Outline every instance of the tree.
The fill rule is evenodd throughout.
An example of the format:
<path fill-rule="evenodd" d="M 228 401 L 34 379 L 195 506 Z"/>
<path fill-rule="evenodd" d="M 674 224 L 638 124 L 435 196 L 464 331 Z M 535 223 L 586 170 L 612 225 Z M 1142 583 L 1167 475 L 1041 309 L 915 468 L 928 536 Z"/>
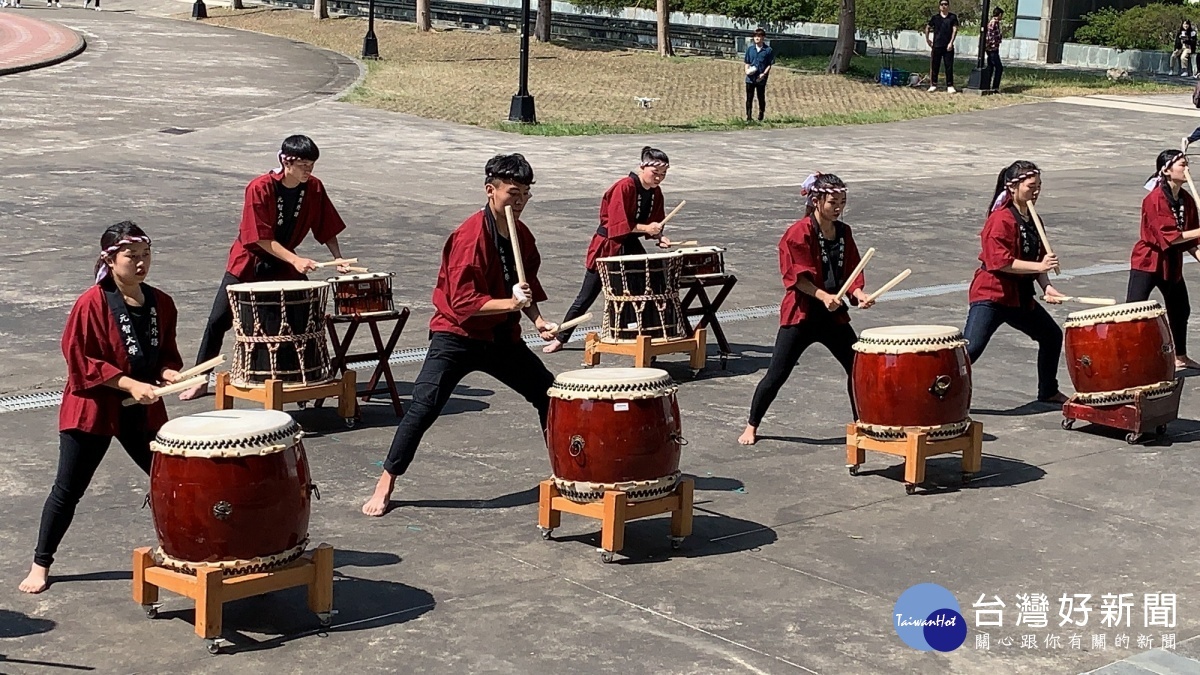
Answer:
<path fill-rule="evenodd" d="M 668 57 L 674 55 L 670 37 L 670 9 L 668 0 L 657 0 L 656 4 L 657 22 L 657 39 L 660 57 Z"/>
<path fill-rule="evenodd" d="M 313 11 L 314 19 L 320 20 L 329 18 L 327 0 L 313 0 Z"/>
<path fill-rule="evenodd" d="M 854 51 L 856 31 L 856 13 L 855 0 L 840 0 L 839 26 L 837 42 L 826 71 L 835 74 L 841 74 L 848 71 Z"/>
<path fill-rule="evenodd" d="M 416 0 L 416 19 L 418 32 L 427 32 L 432 31 L 430 5 L 430 0 Z"/>
<path fill-rule="evenodd" d="M 551 28 L 552 0 L 538 0 L 537 12 L 535 28 L 535 39 L 540 42 L 550 42 L 551 38 Z"/>

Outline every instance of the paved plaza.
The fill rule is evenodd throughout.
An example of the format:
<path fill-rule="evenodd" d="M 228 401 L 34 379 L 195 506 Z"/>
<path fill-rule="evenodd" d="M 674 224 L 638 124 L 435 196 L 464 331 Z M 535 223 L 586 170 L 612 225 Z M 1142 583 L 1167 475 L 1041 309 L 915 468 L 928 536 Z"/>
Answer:
<path fill-rule="evenodd" d="M 322 148 L 316 171 L 348 224 L 342 250 L 373 270 L 395 271 L 398 298 L 414 312 L 397 348 L 423 348 L 441 245 L 450 231 L 483 203 L 482 166 L 496 152 L 522 152 L 538 174 L 526 216 L 542 255 L 547 319 L 558 320 L 577 292 L 601 193 L 652 143 L 671 156 L 666 203 L 689 202 L 667 228 L 671 238 L 722 246 L 739 281 L 724 309 L 756 309 L 723 325 L 736 353 L 722 371 L 711 340 L 709 366 L 694 380 L 682 355 L 658 362 L 678 380 L 685 438 L 682 469 L 697 480 L 695 530 L 679 552 L 668 548 L 666 517 L 637 521 L 613 565 L 600 564 L 595 523 L 567 514 L 551 542 L 537 536 L 537 485 L 550 471 L 535 412 L 518 396 L 482 374 L 466 378 L 396 489 L 394 510 L 379 520 L 361 515 L 397 421 L 382 400 L 364 406 L 362 424 L 348 430 L 331 409 L 289 409 L 306 430 L 306 449 L 322 498 L 313 505 L 311 537 L 336 547 L 335 625 L 323 632 L 296 590 L 238 601 L 225 609 L 227 654 L 209 656 L 193 632 L 191 606 L 168 593 L 156 620 L 148 620 L 130 595 L 130 551 L 155 544 L 145 478 L 115 446 L 99 470 L 59 553 L 48 592 L 28 597 L 15 588 L 27 569 L 57 460 L 56 408 L 0 412 L 0 673 L 243 673 L 340 671 L 348 673 L 1079 673 L 1099 669 L 1104 675 L 1200 672 L 1200 593 L 1197 497 L 1200 392 L 1186 379 L 1180 419 L 1159 442 L 1128 446 L 1121 433 L 1083 425 L 1064 432 L 1059 410 L 1035 404 L 1034 343 L 1002 328 L 974 370 L 973 417 L 985 425 L 983 471 L 964 487 L 952 458 L 930 460 L 927 489 L 906 496 L 899 461 L 872 454 L 858 477 L 845 471 L 845 425 L 850 416 L 842 370 L 820 346 L 807 352 L 749 448 L 737 444 L 753 391 L 769 362 L 781 294 L 775 247 L 784 229 L 802 213 L 798 185 L 813 170 L 837 173 L 850 185 L 847 215 L 860 246 L 878 249 L 867 271 L 868 289 L 911 267 L 904 289 L 854 316 L 855 329 L 913 323 L 962 326 L 983 217 L 999 170 L 1019 157 L 1039 163 L 1045 184 L 1038 208 L 1065 269 L 1055 284 L 1065 294 L 1124 298 L 1130 248 L 1154 158 L 1197 125 L 1185 96 L 1039 102 L 965 115 L 883 125 L 655 136 L 529 137 L 451 125 L 336 102 L 361 74 L 356 61 L 292 41 L 156 16 L 187 11 L 188 3 L 113 1 L 110 11 L 24 9 L 21 15 L 60 23 L 86 38 L 86 51 L 58 65 L 0 77 L 0 397 L 61 390 L 65 372 L 58 341 L 69 306 L 90 281 L 99 235 L 108 224 L 132 218 L 155 239 L 150 283 L 170 293 L 180 308 L 180 348 L 191 362 L 236 228 L 246 182 L 274 165 L 279 142 L 291 133 L 309 134 Z M 972 630 L 962 648 L 945 654 L 909 649 L 892 630 L 892 609 L 903 590 L 928 581 L 953 591 Z M 1103 594 L 1132 594 L 1136 600 L 1128 629 L 1103 626 L 1099 609 Z M 1144 595 L 1176 594 L 1176 626 L 1145 627 Z M 1019 593 L 1050 597 L 1048 626 L 1015 626 Z M 1093 613 L 1085 626 L 1060 626 L 1058 598 L 1088 593 Z M 1005 602 L 1003 627 L 976 629 L 979 597 Z M 580 341 L 544 360 L 556 374 L 580 366 Z M 173 417 L 212 409 L 210 398 L 167 405 Z M 394 367 L 407 398 L 419 362 Z M 1164 634 L 1174 636 L 1176 650 L 1160 651 Z M 603 365 L 630 365 L 625 359 L 605 355 Z M 1049 310 L 1061 321 L 1075 306 Z M 301 250 L 322 258 L 310 239 Z"/>

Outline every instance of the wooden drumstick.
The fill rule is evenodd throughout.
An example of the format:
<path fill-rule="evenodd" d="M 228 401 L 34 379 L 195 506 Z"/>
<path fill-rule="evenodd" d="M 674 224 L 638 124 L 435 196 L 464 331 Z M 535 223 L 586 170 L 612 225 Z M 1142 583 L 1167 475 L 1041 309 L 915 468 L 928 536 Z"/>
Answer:
<path fill-rule="evenodd" d="M 839 303 L 849 290 L 852 283 L 862 272 L 866 265 L 876 252 L 873 247 L 868 249 L 866 253 L 862 258 L 852 273 L 848 276 L 846 281 L 835 297 Z"/>
<path fill-rule="evenodd" d="M 321 268 L 335 266 L 347 265 L 358 262 L 358 258 L 353 258 L 351 259 L 339 259 L 327 262 L 318 263 L 314 266 L 317 268 Z"/>
<path fill-rule="evenodd" d="M 1081 304 L 1100 305 L 1108 306 L 1117 304 L 1116 299 L 1107 298 L 1068 296 L 1058 296 L 1055 298 L 1061 302 L 1076 302 Z M 1047 299 L 1051 296 L 1043 296 L 1043 299 Z"/>
<path fill-rule="evenodd" d="M 176 380 L 182 380 L 187 379 L 214 369 L 225 361 L 225 357 L 223 354 L 218 356 L 179 373 Z"/>
<path fill-rule="evenodd" d="M 904 280 L 911 274 L 911 269 L 906 269 L 879 289 L 867 297 L 867 302 L 871 302 L 887 292 Z"/>
<path fill-rule="evenodd" d="M 1191 176 L 1189 168 L 1185 165 L 1183 170 L 1188 185 L 1191 192 L 1192 198 L 1199 209 L 1200 207 L 1200 194 L 1197 193 L 1195 185 Z"/>
<path fill-rule="evenodd" d="M 369 268 L 361 267 L 356 267 L 352 266 L 346 268 L 346 271 L 352 273 L 365 273 L 369 272 Z"/>
<path fill-rule="evenodd" d="M 207 383 L 208 379 L 208 375 L 200 375 L 193 378 L 162 387 L 158 387 L 153 390 L 156 396 L 160 398 L 166 395 L 185 390 L 194 386 Z M 127 398 L 121 403 L 125 407 L 130 407 L 138 404 L 138 400 L 131 398 Z"/>
<path fill-rule="evenodd" d="M 692 247 L 700 245 L 697 240 L 690 240 L 683 242 L 674 242 L 670 244 L 670 246 L 683 247 Z"/>
<path fill-rule="evenodd" d="M 515 263 L 518 279 L 521 284 L 527 284 L 519 240 L 515 217 L 511 206 L 506 206 L 505 211 Z"/>
<path fill-rule="evenodd" d="M 663 226 L 670 220 L 680 211 L 687 202 L 683 199 L 659 224 Z"/>
<path fill-rule="evenodd" d="M 563 323 L 559 325 L 549 332 L 555 335 L 564 330 L 573 328 L 591 319 L 593 315 L 589 312 L 577 318 Z"/>
<path fill-rule="evenodd" d="M 1047 255 L 1054 255 L 1053 251 L 1049 243 L 1047 235 L 1041 220 L 1031 200 L 1027 205 L 1042 244 L 1046 251 Z M 1057 266 L 1053 269 L 1056 275 L 1060 274 L 1060 270 Z"/>

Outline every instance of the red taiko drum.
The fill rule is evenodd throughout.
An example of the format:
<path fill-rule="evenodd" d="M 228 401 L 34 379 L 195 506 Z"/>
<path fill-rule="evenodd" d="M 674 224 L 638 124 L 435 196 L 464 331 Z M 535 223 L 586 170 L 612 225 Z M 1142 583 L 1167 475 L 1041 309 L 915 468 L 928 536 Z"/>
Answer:
<path fill-rule="evenodd" d="M 932 441 L 953 438 L 966 432 L 970 425 L 971 373 L 965 338 L 957 328 L 942 326 L 914 325 L 883 327 L 864 330 L 854 348 L 856 353 L 852 370 L 853 394 L 857 409 L 859 430 L 866 435 L 882 439 L 904 438 L 907 430 L 926 431 Z"/>
<path fill-rule="evenodd" d="M 620 490 L 626 492 L 630 501 L 646 501 L 672 493 L 680 479 L 679 463 L 682 444 L 680 416 L 675 394 L 677 388 L 665 371 L 646 368 L 609 368 L 570 371 L 557 376 L 551 389 L 547 439 L 554 484 L 565 498 L 581 503 L 601 501 L 606 490 Z"/>
<path fill-rule="evenodd" d="M 205 412 L 168 421 L 151 444 L 153 453 L 150 502 L 160 546 L 154 553 L 159 565 L 190 572 L 201 567 L 219 567 L 228 575 L 264 571 L 288 563 L 303 554 L 307 541 L 312 485 L 300 428 L 286 412 L 268 410 L 228 410 Z"/>
<path fill-rule="evenodd" d="M 1065 349 L 1069 375 L 1076 391 L 1075 400 L 1091 405 L 1114 405 L 1133 401 L 1132 390 L 1141 389 L 1147 397 L 1165 396 L 1173 391 L 1175 384 L 1175 350 L 1165 311 L 1156 300 L 1101 307 L 1072 313 L 1065 324 Z"/>
<path fill-rule="evenodd" d="M 393 290 L 392 285 L 393 273 L 366 273 L 362 274 L 335 277 L 327 280 L 333 289 L 334 316 L 350 316 L 394 311 Z"/>

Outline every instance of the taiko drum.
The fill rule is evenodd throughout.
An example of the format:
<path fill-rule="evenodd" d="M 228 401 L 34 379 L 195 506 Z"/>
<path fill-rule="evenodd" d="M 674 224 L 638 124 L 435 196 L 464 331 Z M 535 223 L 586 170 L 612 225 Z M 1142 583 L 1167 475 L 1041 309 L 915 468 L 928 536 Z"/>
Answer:
<path fill-rule="evenodd" d="M 679 464 L 683 440 L 675 386 L 666 371 L 644 368 L 608 368 L 571 371 L 558 375 L 549 393 L 551 400 L 548 422 L 547 442 L 554 483 L 562 495 L 576 502 L 600 501 L 607 490 L 624 490 L 631 501 L 643 501 L 669 494 L 680 480 Z"/>
<path fill-rule="evenodd" d="M 686 280 L 723 275 L 725 271 L 724 256 L 724 248 L 709 246 L 703 247 L 680 248 L 676 251 L 682 256 L 681 271 L 681 278 Z"/>
<path fill-rule="evenodd" d="M 159 543 L 155 555 L 160 565 L 186 571 L 202 567 L 219 567 L 232 574 L 267 570 L 286 563 L 302 554 L 307 543 L 312 485 L 299 425 L 286 413 L 270 410 L 229 410 L 207 412 L 169 420 L 151 444 L 153 453 L 150 502 Z"/>
<path fill-rule="evenodd" d="M 334 316 L 350 316 L 394 311 L 393 288 L 393 273 L 366 273 L 362 274 L 334 277 L 327 280 L 332 288 Z"/>
<path fill-rule="evenodd" d="M 971 373 L 965 338 L 957 328 L 943 326 L 913 325 L 865 329 L 853 347 L 856 352 L 852 372 L 853 394 L 857 409 L 859 429 L 867 434 L 885 437 L 903 437 L 907 428 L 918 428 L 928 432 L 931 438 L 951 438 L 963 434 L 970 425 Z"/>
<path fill-rule="evenodd" d="M 1164 308 L 1155 300 L 1102 307 L 1071 313 L 1065 325 L 1065 349 L 1069 374 L 1074 388 L 1080 394 L 1100 394 L 1173 382 L 1175 374 L 1175 350 Z"/>

